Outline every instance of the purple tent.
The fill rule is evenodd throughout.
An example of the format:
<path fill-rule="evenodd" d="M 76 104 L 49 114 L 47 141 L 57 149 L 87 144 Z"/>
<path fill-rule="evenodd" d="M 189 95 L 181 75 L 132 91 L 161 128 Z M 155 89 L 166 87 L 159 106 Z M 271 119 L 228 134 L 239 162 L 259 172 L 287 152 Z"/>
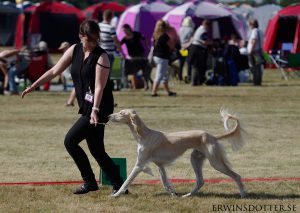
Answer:
<path fill-rule="evenodd" d="M 163 18 L 165 20 L 178 31 L 181 25 L 181 23 L 186 16 L 191 16 L 196 23 L 196 25 L 199 25 L 199 22 L 204 19 L 212 19 L 213 37 L 218 38 L 227 37 L 231 35 L 229 34 L 235 33 L 239 37 L 243 39 L 247 39 L 247 34 L 242 21 L 238 19 L 235 13 L 230 10 L 224 6 L 220 4 L 216 4 L 209 2 L 193 1 L 195 2 L 188 2 L 181 5 L 168 12 Z"/>
<path fill-rule="evenodd" d="M 121 40 L 124 36 L 124 34 L 122 30 L 122 26 L 125 24 L 129 24 L 135 32 L 136 31 L 137 31 L 144 35 L 144 36 L 149 44 L 151 40 L 155 25 L 157 21 L 163 17 L 166 13 L 172 9 L 172 7 L 162 2 L 158 1 L 156 2 L 152 2 L 148 3 L 144 2 L 133 6 L 125 10 L 121 16 L 116 31 L 119 39 Z M 150 48 L 149 46 L 145 48 L 146 50 L 146 54 L 149 50 Z M 125 53 L 127 52 L 126 48 L 122 48 Z"/>

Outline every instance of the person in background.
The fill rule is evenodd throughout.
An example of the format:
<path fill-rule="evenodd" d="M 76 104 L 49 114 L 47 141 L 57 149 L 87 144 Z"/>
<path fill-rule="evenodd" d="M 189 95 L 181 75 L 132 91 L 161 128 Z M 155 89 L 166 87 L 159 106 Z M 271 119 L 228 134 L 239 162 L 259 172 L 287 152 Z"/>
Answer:
<path fill-rule="evenodd" d="M 117 51 L 119 51 L 122 56 L 124 55 L 122 51 L 121 46 L 116 34 L 115 27 L 111 25 L 111 21 L 113 17 L 113 12 L 109 10 L 105 10 L 103 13 L 103 21 L 99 23 L 100 33 L 100 37 L 101 39 L 99 45 L 100 43 L 100 47 L 106 51 L 108 55 L 110 62 L 110 63 L 112 66 L 110 68 L 112 72 L 112 68 L 114 61 L 115 56 L 114 55 L 117 49 Z"/>
<path fill-rule="evenodd" d="M 53 60 L 50 54 L 49 55 L 49 50 L 47 42 L 44 41 L 40 41 L 37 46 L 37 47 L 33 49 L 33 54 L 37 55 L 35 56 L 40 56 L 45 55 L 47 56 L 47 60 L 45 69 L 51 69 L 54 65 Z M 43 86 L 45 91 L 48 91 L 50 87 L 50 82 L 46 82 Z"/>
<path fill-rule="evenodd" d="M 17 61 L 18 57 L 19 50 L 13 49 L 11 50 L 4 50 L 0 52 L 0 70 L 3 75 L 3 94 L 5 95 L 10 94 L 8 86 L 9 86 L 8 81 L 9 83 L 9 77 L 8 72 L 9 68 L 15 65 Z M 18 94 L 18 92 L 14 93 L 17 94 Z M 13 92 L 12 94 L 14 94 Z"/>
<path fill-rule="evenodd" d="M 0 87 L 1 94 L 4 94 L 5 95 L 9 93 L 7 90 L 8 88 L 8 73 L 6 65 L 6 60 L 4 58 L 0 57 L 0 73 L 2 73 L 3 77 L 2 76 L 3 80 L 3 83 L 1 89 Z"/>
<path fill-rule="evenodd" d="M 69 66 L 71 66 L 71 73 L 75 88 L 79 109 L 80 117 L 71 128 L 66 135 L 64 143 L 67 150 L 75 162 L 80 172 L 84 182 L 81 186 L 74 191 L 74 194 L 84 194 L 89 192 L 98 190 L 98 186 L 88 158 L 85 152 L 79 145 L 81 141 L 86 140 L 89 150 L 101 168 L 105 172 L 113 187 L 113 193 L 117 192 L 123 182 L 118 169 L 110 157 L 105 151 L 104 144 L 104 131 L 105 127 L 104 123 L 108 122 L 108 116 L 113 112 L 114 106 L 114 100 L 109 76 L 110 68 L 110 63 L 107 53 L 98 45 L 100 32 L 98 24 L 91 20 L 85 20 L 80 26 L 79 33 L 80 43 L 73 45 L 65 52 L 56 65 L 44 74 L 28 88 L 23 91 L 22 98 L 36 88 L 44 83 L 49 81 L 59 75 Z"/>
<path fill-rule="evenodd" d="M 53 60 L 50 54 L 49 53 L 48 44 L 44 41 L 40 41 L 37 46 L 33 51 L 39 51 L 43 53 L 47 54 L 47 69 L 51 69 L 54 65 Z"/>
<path fill-rule="evenodd" d="M 63 85 L 63 90 L 66 91 L 67 91 L 67 79 L 70 79 L 71 76 L 70 71 L 70 67 L 69 67 L 60 75 L 60 79 Z M 65 41 L 66 42 L 62 42 L 59 47 L 58 50 L 64 53 L 67 49 L 71 46 L 69 42 Z"/>
<path fill-rule="evenodd" d="M 23 59 L 19 54 L 20 54 L 20 50 L 14 49 L 7 51 L 7 54 L 5 58 L 6 62 L 6 66 L 8 70 L 8 76 L 9 90 L 9 94 L 12 95 L 18 95 L 19 93 L 19 91 L 17 83 L 14 78 L 23 72 L 28 68 L 29 62 Z"/>
<path fill-rule="evenodd" d="M 71 77 L 70 68 L 72 67 L 68 66 L 62 74 L 61 76 L 62 82 L 64 86 L 64 90 L 67 91 L 67 79 L 70 79 Z M 72 89 L 66 104 L 67 107 L 74 106 L 74 104 L 76 96 L 75 92 L 75 88 Z M 68 50 L 71 45 L 70 44 L 70 43 L 65 41 L 64 43 L 63 41 L 58 49 L 64 53 Z"/>
<path fill-rule="evenodd" d="M 225 46 L 224 53 L 224 57 L 227 67 L 228 72 L 227 73 L 225 80 L 225 84 L 228 85 L 237 86 L 238 82 L 238 77 L 239 73 L 242 69 L 241 62 L 241 55 L 239 49 L 239 41 L 237 36 L 235 35 L 237 34 L 231 34 L 230 39 Z"/>
<path fill-rule="evenodd" d="M 162 82 L 166 91 L 168 94 L 168 96 L 176 96 L 175 92 L 170 91 L 168 83 L 168 71 L 169 59 L 172 48 L 171 40 L 168 34 L 167 33 L 168 29 L 168 25 L 165 21 L 161 20 L 159 20 L 156 24 L 153 35 L 154 40 L 153 59 L 156 65 L 156 75 L 153 86 L 151 96 L 154 97 L 158 96 L 157 91 L 159 87 L 160 82 Z"/>
<path fill-rule="evenodd" d="M 239 50 L 241 55 L 241 59 L 240 63 L 241 65 L 241 72 L 239 74 L 239 78 L 240 82 L 247 82 L 249 78 L 250 75 L 248 71 L 249 69 L 248 55 L 247 46 L 247 42 L 245 40 L 241 40 L 239 43 Z"/>
<path fill-rule="evenodd" d="M 253 84 L 256 86 L 261 86 L 262 81 L 263 67 L 263 62 L 264 64 L 262 45 L 263 47 L 263 40 L 264 40 L 262 31 L 259 29 L 259 25 L 257 20 L 252 20 L 248 22 L 251 30 L 250 35 L 248 42 L 247 49 L 248 50 L 249 64 L 251 71 L 253 75 Z"/>
<path fill-rule="evenodd" d="M 192 37 L 193 37 L 195 25 L 191 17 L 190 16 L 186 16 L 183 21 L 179 31 L 179 35 L 181 46 L 181 53 L 179 60 L 180 63 L 179 68 L 179 80 L 182 81 L 183 79 L 182 75 L 185 61 L 186 61 L 187 55 L 181 54 L 183 53 L 188 51 L 189 45 L 190 47 Z M 187 74 L 187 78 L 186 82 L 189 82 L 191 78 L 191 71 L 192 67 L 191 64 L 188 63 Z"/>
<path fill-rule="evenodd" d="M 153 83 L 150 77 L 150 71 L 151 69 L 145 56 L 145 51 L 143 47 L 147 45 L 144 37 L 140 32 L 134 31 L 131 28 L 128 24 L 124 24 L 122 27 L 123 31 L 124 31 L 125 35 L 121 41 L 121 45 L 125 44 L 127 48 L 128 52 L 129 58 L 125 59 L 124 70 L 123 69 L 125 81 L 126 83 L 127 75 L 129 74 L 133 74 L 135 79 L 135 77 L 136 73 L 140 70 L 144 71 L 143 72 L 144 82 L 144 89 L 147 90 L 149 89 L 149 80 L 152 84 Z M 138 86 L 134 85 L 132 86 L 135 88 Z"/>
<path fill-rule="evenodd" d="M 208 46 L 212 44 L 212 40 L 209 38 L 208 31 L 210 30 L 211 26 L 211 22 L 208 20 L 204 20 L 200 26 L 199 26 L 194 34 L 192 41 L 189 51 L 188 61 L 192 66 L 191 86 L 202 85 L 205 81 L 205 74 L 207 66 L 207 60 L 208 54 L 207 50 Z"/>
<path fill-rule="evenodd" d="M 248 56 L 247 46 L 247 42 L 244 40 L 240 40 L 239 45 L 239 50 L 242 56 L 243 55 Z"/>

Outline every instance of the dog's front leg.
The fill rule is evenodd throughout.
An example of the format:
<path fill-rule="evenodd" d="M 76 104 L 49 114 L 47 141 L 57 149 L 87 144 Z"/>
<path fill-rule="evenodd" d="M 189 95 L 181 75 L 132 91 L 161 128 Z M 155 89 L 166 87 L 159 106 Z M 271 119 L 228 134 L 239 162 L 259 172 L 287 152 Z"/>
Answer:
<path fill-rule="evenodd" d="M 162 180 L 163 185 L 167 192 L 171 193 L 172 196 L 176 196 L 178 195 L 169 181 L 167 177 L 167 176 L 164 166 L 160 165 L 156 165 L 159 167 L 159 171 L 161 178 L 161 182 Z"/>
<path fill-rule="evenodd" d="M 129 176 L 128 176 L 126 180 L 122 185 L 120 189 L 116 193 L 111 196 L 116 197 L 117 197 L 121 195 L 128 187 L 137 175 L 141 172 L 143 167 L 141 167 L 137 165 L 135 165 L 135 166 Z"/>

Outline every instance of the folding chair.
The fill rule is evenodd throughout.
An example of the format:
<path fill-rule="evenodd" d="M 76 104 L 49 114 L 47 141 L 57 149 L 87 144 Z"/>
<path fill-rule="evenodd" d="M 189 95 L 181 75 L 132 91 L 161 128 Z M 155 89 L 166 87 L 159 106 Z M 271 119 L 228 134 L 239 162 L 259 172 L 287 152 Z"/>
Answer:
<path fill-rule="evenodd" d="M 279 56 L 279 54 L 274 54 L 274 52 L 270 51 L 270 54 L 268 54 L 264 52 L 263 55 L 266 61 L 266 63 L 273 65 L 272 64 L 276 67 L 276 68 L 280 70 L 282 77 L 283 78 L 286 80 L 288 80 L 288 78 L 287 73 L 286 75 L 284 68 L 283 70 L 282 64 L 285 64 L 286 62 L 286 61 L 281 59 Z"/>
<path fill-rule="evenodd" d="M 285 59 L 281 58 L 280 54 L 276 54 L 272 53 L 268 54 L 265 53 L 264 55 L 265 59 L 267 62 L 268 63 L 274 64 L 276 68 L 280 70 L 281 73 L 283 78 L 287 81 L 289 77 L 299 77 L 299 73 L 298 72 L 300 69 L 300 53 L 290 53 L 287 55 L 287 59 Z"/>
<path fill-rule="evenodd" d="M 48 54 L 44 52 L 38 51 L 40 52 L 34 52 L 30 57 L 30 61 L 28 69 L 26 73 L 25 74 L 26 78 L 33 82 L 35 81 L 46 72 L 47 68 L 47 66 Z M 48 82 L 44 84 L 44 90 L 49 90 L 50 84 L 50 82 Z"/>

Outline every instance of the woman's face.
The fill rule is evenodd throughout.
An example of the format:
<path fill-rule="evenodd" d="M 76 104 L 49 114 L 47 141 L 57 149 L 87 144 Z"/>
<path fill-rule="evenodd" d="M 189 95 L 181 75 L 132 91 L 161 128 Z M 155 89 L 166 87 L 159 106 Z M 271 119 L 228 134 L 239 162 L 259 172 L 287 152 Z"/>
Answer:
<path fill-rule="evenodd" d="M 83 35 L 79 35 L 80 40 L 84 47 L 93 48 L 96 44 L 97 46 L 97 42 L 96 39 L 88 37 L 89 36 Z"/>
<path fill-rule="evenodd" d="M 131 35 L 131 31 L 129 29 L 125 28 L 123 28 L 123 31 L 127 37 L 128 36 Z"/>

